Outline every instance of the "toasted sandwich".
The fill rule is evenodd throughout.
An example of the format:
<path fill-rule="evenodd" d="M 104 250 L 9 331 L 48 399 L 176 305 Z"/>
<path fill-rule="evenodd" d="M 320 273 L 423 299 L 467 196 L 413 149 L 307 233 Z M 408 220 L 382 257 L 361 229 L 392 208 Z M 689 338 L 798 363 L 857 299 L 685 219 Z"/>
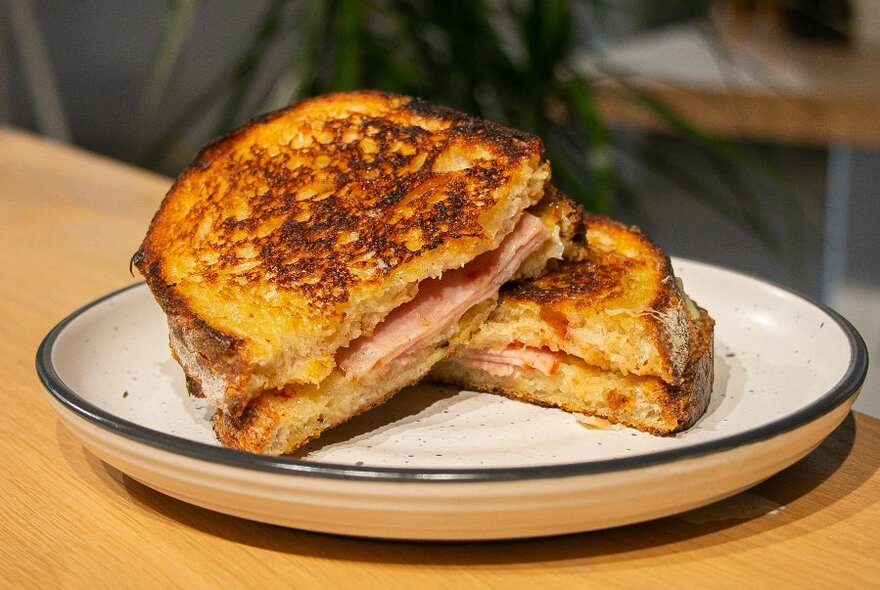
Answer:
<path fill-rule="evenodd" d="M 713 319 L 687 297 L 665 253 L 638 230 L 600 216 L 586 215 L 587 249 L 582 259 L 564 261 L 540 278 L 511 284 L 503 289 L 499 303 L 485 324 L 450 358 L 438 364 L 430 374 L 434 380 L 481 391 L 501 393 L 522 400 L 587 415 L 659 435 L 668 435 L 688 428 L 705 412 L 713 384 Z"/>
<path fill-rule="evenodd" d="M 558 236 L 527 210 L 541 200 L 549 173 L 540 139 L 410 97 L 363 90 L 312 98 L 254 121 L 205 148 L 175 182 L 159 208 L 133 261 L 168 317 L 171 351 L 183 368 L 190 394 L 206 397 L 214 408 L 214 428 L 223 445 L 262 453 L 285 454 L 333 426 L 380 403 L 419 378 L 472 334 L 494 308 L 499 287 L 511 278 L 540 272 L 547 259 L 561 251 Z"/>

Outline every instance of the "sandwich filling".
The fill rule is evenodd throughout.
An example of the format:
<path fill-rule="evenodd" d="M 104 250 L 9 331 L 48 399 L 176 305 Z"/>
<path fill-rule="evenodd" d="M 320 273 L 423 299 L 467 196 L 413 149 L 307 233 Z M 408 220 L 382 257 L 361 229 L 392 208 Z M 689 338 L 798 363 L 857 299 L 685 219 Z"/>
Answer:
<path fill-rule="evenodd" d="M 542 246 L 550 235 L 540 219 L 525 212 L 513 230 L 504 239 L 498 248 L 482 254 L 462 267 L 445 272 L 438 279 L 426 279 L 419 284 L 418 293 L 413 299 L 393 310 L 376 328 L 371 335 L 358 338 L 345 348 L 339 350 L 336 355 L 336 364 L 349 380 L 355 380 L 374 369 L 386 366 L 395 359 L 423 346 L 452 323 L 457 322 L 471 307 L 495 295 L 502 284 L 513 278 L 526 258 Z"/>
<path fill-rule="evenodd" d="M 466 366 L 478 369 L 497 377 L 508 377 L 519 373 L 525 369 L 531 369 L 536 370 L 548 376 L 554 375 L 558 371 L 561 359 L 565 353 L 551 351 L 546 348 L 536 348 L 514 343 L 499 351 L 492 351 L 468 348 L 456 352 L 456 361 Z"/>

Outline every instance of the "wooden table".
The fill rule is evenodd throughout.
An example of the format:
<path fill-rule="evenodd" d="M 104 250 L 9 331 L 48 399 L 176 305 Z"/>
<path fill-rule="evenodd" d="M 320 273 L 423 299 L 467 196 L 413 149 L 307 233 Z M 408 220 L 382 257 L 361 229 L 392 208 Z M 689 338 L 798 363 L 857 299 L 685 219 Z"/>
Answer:
<path fill-rule="evenodd" d="M 41 338 L 59 319 L 83 303 L 137 280 L 128 273 L 128 261 L 169 183 L 169 179 L 0 127 L 0 350 L 6 371 L 0 386 L 4 416 L 0 423 L 0 451 L 5 472 L 0 482 L 0 587 L 272 587 L 439 588 L 636 586 L 679 587 L 698 580 L 719 588 L 759 585 L 865 587 L 879 581 L 880 521 L 880 420 L 854 413 L 815 452 L 782 473 L 738 496 L 676 517 L 611 530 L 551 539 L 483 544 L 424 544 L 368 541 L 289 530 L 218 514 L 174 500 L 139 484 L 91 455 L 58 423 L 34 371 L 34 355 Z"/>

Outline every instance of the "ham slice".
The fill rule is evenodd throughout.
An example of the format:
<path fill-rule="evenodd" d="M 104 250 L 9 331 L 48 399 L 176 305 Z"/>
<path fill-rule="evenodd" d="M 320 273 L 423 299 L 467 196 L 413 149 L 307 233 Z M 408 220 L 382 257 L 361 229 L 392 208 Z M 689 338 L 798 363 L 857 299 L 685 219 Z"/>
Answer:
<path fill-rule="evenodd" d="M 500 351 L 488 351 L 476 349 L 466 349 L 456 352 L 456 359 L 462 363 L 477 368 L 497 377 L 508 377 L 525 368 L 535 369 L 546 375 L 554 375 L 558 369 L 561 353 L 542 348 L 541 349 L 512 344 L 507 349 Z"/>
<path fill-rule="evenodd" d="M 473 306 L 493 296 L 503 283 L 511 279 L 528 256 L 542 245 L 549 235 L 541 221 L 535 216 L 524 213 L 512 232 L 508 234 L 497 249 L 482 254 L 461 268 L 447 271 L 439 279 L 427 279 L 421 282 L 416 297 L 395 309 L 377 326 L 372 335 L 356 339 L 348 347 L 339 350 L 336 356 L 337 365 L 349 379 L 356 379 L 377 367 L 386 366 L 395 359 L 411 351 L 421 348 L 459 319 Z"/>

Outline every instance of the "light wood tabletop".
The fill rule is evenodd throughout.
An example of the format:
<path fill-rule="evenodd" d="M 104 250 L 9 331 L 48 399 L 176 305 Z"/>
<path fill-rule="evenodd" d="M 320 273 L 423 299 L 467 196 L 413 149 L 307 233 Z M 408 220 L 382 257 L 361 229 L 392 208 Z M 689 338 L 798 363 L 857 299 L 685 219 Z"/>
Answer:
<path fill-rule="evenodd" d="M 0 421 L 0 451 L 5 474 L 0 480 L 0 586 L 27 588 L 66 587 L 389 587 L 450 588 L 687 587 L 697 582 L 715 587 L 868 587 L 880 580 L 878 529 L 880 525 L 880 420 L 853 413 L 821 446 L 798 463 L 757 486 L 727 500 L 677 516 L 615 529 L 555 538 L 511 542 L 430 544 L 373 541 L 310 533 L 251 522 L 188 505 L 142 485 L 93 456 L 58 422 L 34 370 L 34 356 L 41 339 L 60 319 L 81 305 L 138 279 L 129 274 L 128 263 L 170 181 L 150 173 L 16 131 L 0 128 L 0 328 L 5 377 L 1 382 L 4 418 Z"/>

